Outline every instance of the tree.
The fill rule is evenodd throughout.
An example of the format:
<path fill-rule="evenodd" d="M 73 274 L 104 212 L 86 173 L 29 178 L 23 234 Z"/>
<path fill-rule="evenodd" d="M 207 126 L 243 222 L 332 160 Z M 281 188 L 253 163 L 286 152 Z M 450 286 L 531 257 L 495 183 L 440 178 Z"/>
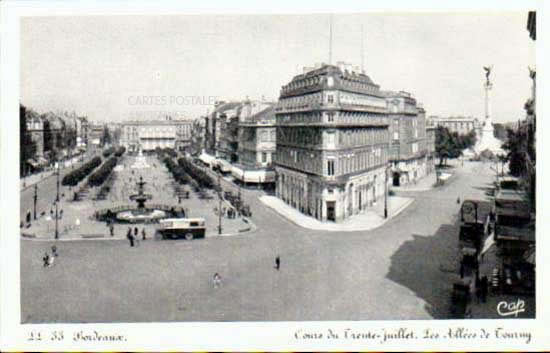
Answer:
<path fill-rule="evenodd" d="M 448 158 L 457 158 L 462 154 L 461 143 L 459 136 L 455 131 L 455 133 L 451 133 L 448 128 L 439 126 L 436 131 L 436 135 L 435 148 L 437 157 L 440 159 L 439 166 L 446 164 Z"/>
<path fill-rule="evenodd" d="M 510 174 L 517 177 L 522 175 L 522 174 L 525 169 L 525 162 L 524 149 L 523 149 L 525 137 L 521 130 L 515 131 L 512 129 L 508 128 L 507 131 L 508 138 L 506 142 L 501 146 L 507 153 L 506 157 L 509 163 L 509 170 Z"/>

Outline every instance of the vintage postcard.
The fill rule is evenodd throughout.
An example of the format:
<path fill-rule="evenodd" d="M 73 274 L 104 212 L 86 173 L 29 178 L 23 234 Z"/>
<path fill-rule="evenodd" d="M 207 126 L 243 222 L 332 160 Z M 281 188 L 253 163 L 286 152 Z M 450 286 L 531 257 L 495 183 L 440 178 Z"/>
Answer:
<path fill-rule="evenodd" d="M 544 188 L 537 180 L 537 153 L 545 144 L 537 123 L 537 69 L 544 62 L 537 37 L 537 2 L 487 5 L 444 9 L 423 1 L 419 8 L 383 7 L 317 3 L 306 9 L 286 2 L 275 10 L 237 1 L 231 8 L 196 3 L 182 7 L 171 2 L 106 3 L 10 2 L 2 3 L 2 192 L 1 241 L 2 256 L 1 349 L 6 350 L 437 350 L 548 350 L 548 287 L 544 280 L 549 264 L 544 257 L 549 245 L 543 236 Z"/>

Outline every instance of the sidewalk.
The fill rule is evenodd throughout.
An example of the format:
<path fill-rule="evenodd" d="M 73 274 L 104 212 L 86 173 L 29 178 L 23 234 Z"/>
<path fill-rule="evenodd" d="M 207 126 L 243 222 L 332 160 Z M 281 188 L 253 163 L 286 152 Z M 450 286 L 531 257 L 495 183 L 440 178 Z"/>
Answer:
<path fill-rule="evenodd" d="M 51 169 L 47 170 L 21 178 L 20 179 L 20 190 L 24 190 L 28 188 L 33 186 L 41 181 L 50 177 L 55 174 L 55 169 Z M 61 170 L 68 168 L 70 168 L 73 164 L 76 165 L 80 162 L 80 157 L 75 157 L 71 160 L 61 162 Z"/>
<path fill-rule="evenodd" d="M 433 189 L 436 183 L 436 173 L 434 172 L 422 178 L 418 181 L 416 183 L 412 182 L 406 185 L 402 186 L 390 186 L 390 190 L 397 191 L 427 191 Z"/>
<path fill-rule="evenodd" d="M 345 232 L 370 230 L 380 226 L 397 215 L 406 208 L 413 203 L 414 199 L 402 197 L 392 196 L 388 198 L 388 210 L 389 218 L 383 219 L 383 200 L 379 201 L 376 206 L 370 208 L 362 213 L 353 216 L 340 223 L 326 222 L 322 222 L 312 217 L 303 214 L 280 199 L 273 196 L 261 196 L 259 199 L 266 205 L 288 220 L 301 227 L 316 230 Z"/>
<path fill-rule="evenodd" d="M 43 180 L 46 179 L 51 176 L 54 175 L 54 170 L 48 170 L 41 172 L 24 177 L 20 179 L 20 189 L 23 190 L 34 185 Z"/>

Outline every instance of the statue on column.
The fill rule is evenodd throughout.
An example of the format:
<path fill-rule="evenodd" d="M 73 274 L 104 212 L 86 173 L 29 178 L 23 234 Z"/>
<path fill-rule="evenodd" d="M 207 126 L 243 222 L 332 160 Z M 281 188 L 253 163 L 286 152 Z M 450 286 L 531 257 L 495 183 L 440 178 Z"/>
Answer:
<path fill-rule="evenodd" d="M 483 69 L 485 70 L 486 81 L 486 85 L 490 85 L 490 83 L 491 83 L 489 78 L 490 76 L 490 74 L 492 70 L 492 66 L 489 66 L 485 67 L 484 65 Z"/>

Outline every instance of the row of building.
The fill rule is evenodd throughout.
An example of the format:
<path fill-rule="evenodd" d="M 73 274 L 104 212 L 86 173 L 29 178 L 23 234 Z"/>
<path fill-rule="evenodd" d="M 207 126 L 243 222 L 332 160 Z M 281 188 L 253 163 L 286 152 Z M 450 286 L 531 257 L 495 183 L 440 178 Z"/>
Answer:
<path fill-rule="evenodd" d="M 54 161 L 66 158 L 82 152 L 86 149 L 88 145 L 101 144 L 105 131 L 103 125 L 89 123 L 86 116 L 77 116 L 75 112 L 49 112 L 41 114 L 20 104 L 20 171 L 22 176 L 42 169 Z"/>
<path fill-rule="evenodd" d="M 384 91 L 362 72 L 358 72 L 343 62 L 336 65 L 319 64 L 312 68 L 307 68 L 282 87 L 278 102 L 253 101 L 217 102 L 213 112 L 204 117 L 204 148 L 203 161 L 211 163 L 214 158 L 231 164 L 231 173 L 243 182 L 274 183 L 277 196 L 302 212 L 320 220 L 340 221 L 373 205 L 384 195 L 387 184 L 399 186 L 415 181 L 434 171 L 435 135 L 436 124 L 430 125 L 423 108 L 409 92 Z"/>

